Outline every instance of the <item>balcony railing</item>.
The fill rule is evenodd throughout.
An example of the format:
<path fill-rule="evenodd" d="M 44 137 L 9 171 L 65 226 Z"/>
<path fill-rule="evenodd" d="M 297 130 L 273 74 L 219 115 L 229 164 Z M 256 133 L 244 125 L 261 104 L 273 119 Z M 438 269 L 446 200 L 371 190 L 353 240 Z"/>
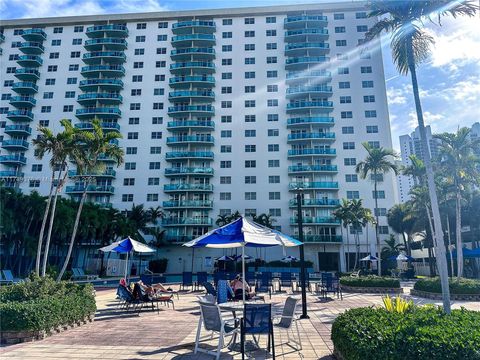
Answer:
<path fill-rule="evenodd" d="M 324 124 L 333 125 L 334 123 L 334 118 L 332 117 L 299 117 L 297 118 L 291 118 L 287 120 L 287 125 L 296 125 L 315 124 Z"/>
<path fill-rule="evenodd" d="M 44 46 L 39 42 L 32 42 L 29 41 L 21 43 L 21 44 L 19 48 L 23 53 L 28 54 L 40 54 L 44 52 Z"/>
<path fill-rule="evenodd" d="M 191 86 L 189 85 L 197 83 L 203 86 L 209 85 L 210 86 L 214 86 L 215 82 L 215 78 L 212 76 L 177 76 L 179 77 L 174 77 L 169 79 L 169 84 L 173 86 L 178 85 Z"/>
<path fill-rule="evenodd" d="M 16 170 L 6 170 L 4 171 L 0 171 L 0 178 L 22 178 L 24 177 L 24 173 Z"/>
<path fill-rule="evenodd" d="M 115 177 L 116 175 L 116 171 L 112 169 L 106 169 L 105 171 L 101 172 L 88 173 L 82 174 L 78 174 L 76 170 L 68 170 L 68 176 L 71 177 Z"/>
<path fill-rule="evenodd" d="M 18 82 L 13 84 L 12 89 L 14 91 L 20 94 L 30 94 L 38 92 L 38 87 L 35 83 L 31 82 Z"/>
<path fill-rule="evenodd" d="M 120 130 L 120 126 L 118 123 L 108 122 L 101 122 L 101 127 L 103 131 L 115 130 L 118 131 Z M 79 123 L 75 124 L 75 128 L 77 128 L 83 130 L 91 130 L 93 129 L 93 125 L 88 122 L 84 122 L 86 123 Z"/>
<path fill-rule="evenodd" d="M 215 49 L 211 48 L 203 47 L 192 47 L 188 48 L 181 48 L 172 50 L 170 54 L 173 59 L 186 59 L 192 57 L 202 59 L 211 59 L 215 58 Z"/>
<path fill-rule="evenodd" d="M 215 42 L 215 36 L 211 34 L 187 34 L 189 35 L 173 36 L 172 39 L 172 44 L 179 43 L 177 42 L 194 41 L 205 41 L 209 43 L 211 42 Z"/>
<path fill-rule="evenodd" d="M 108 24 L 110 25 L 99 25 L 88 27 L 86 30 L 86 35 L 89 37 L 97 37 L 101 36 L 105 33 L 109 36 L 113 36 L 126 37 L 128 34 L 128 28 L 124 25 L 112 24 Z"/>
<path fill-rule="evenodd" d="M 165 174 L 166 176 L 173 175 L 185 175 L 189 174 L 194 175 L 212 175 L 214 174 L 214 170 L 213 168 L 205 167 L 175 167 L 171 168 L 166 168 L 165 170 Z"/>
<path fill-rule="evenodd" d="M 114 107 L 110 108 L 106 107 L 101 107 L 97 108 L 91 108 L 77 109 L 76 112 L 76 116 L 81 117 L 93 115 L 98 116 L 114 117 L 118 117 L 121 116 L 121 110 L 118 108 Z"/>
<path fill-rule="evenodd" d="M 185 120 L 181 121 L 176 121 L 168 122 L 167 124 L 167 128 L 171 129 L 190 128 L 209 128 L 213 129 L 215 125 L 214 121 L 208 120 Z"/>
<path fill-rule="evenodd" d="M 214 141 L 214 137 L 210 135 L 184 135 L 186 136 L 181 136 L 167 137 L 167 144 L 180 143 L 212 143 L 212 145 Z"/>
<path fill-rule="evenodd" d="M 210 151 L 193 151 L 189 152 L 187 151 L 185 152 L 167 152 L 166 155 L 166 159 L 181 159 L 196 158 L 209 159 L 213 159 L 214 157 L 214 153 Z"/>
<path fill-rule="evenodd" d="M 41 57 L 34 55 L 20 55 L 17 60 L 17 63 L 22 66 L 34 66 L 38 67 L 42 65 L 43 63 L 43 61 Z"/>
<path fill-rule="evenodd" d="M 114 187 L 109 185 L 88 185 L 86 189 L 87 193 L 104 193 L 113 194 L 114 192 Z M 66 193 L 68 194 L 79 193 L 83 193 L 85 190 L 85 186 L 81 185 L 76 185 L 72 186 L 67 186 L 66 189 Z"/>
<path fill-rule="evenodd" d="M 303 112 L 306 110 L 318 110 L 331 111 L 333 108 L 333 102 L 329 101 L 299 101 L 297 102 L 288 103 L 287 106 L 287 112 L 294 112 L 300 110 Z"/>
<path fill-rule="evenodd" d="M 288 172 L 291 173 L 312 172 L 338 172 L 338 168 L 337 165 L 294 165 L 288 167 Z"/>
<path fill-rule="evenodd" d="M 303 238 L 304 242 L 311 243 L 342 243 L 342 236 L 340 235 L 315 235 L 307 234 L 309 235 L 304 235 Z"/>
<path fill-rule="evenodd" d="M 326 182 L 295 182 L 289 183 L 289 189 L 291 190 L 306 189 L 338 189 L 338 182 L 330 182 L 324 181 Z"/>
<path fill-rule="evenodd" d="M 125 69 L 123 66 L 117 65 L 97 65 L 95 66 L 86 66 L 81 68 L 81 71 L 82 75 L 92 77 L 92 76 L 96 76 L 101 73 L 106 75 L 123 76 L 125 73 Z"/>
<path fill-rule="evenodd" d="M 295 30 L 290 30 L 285 32 L 285 36 L 286 38 L 290 37 L 299 36 L 305 36 L 309 35 L 320 36 L 328 36 L 328 33 L 329 34 L 327 29 L 319 28 L 307 28 L 303 29 Z"/>
<path fill-rule="evenodd" d="M 295 57 L 287 58 L 285 63 L 287 68 L 294 65 L 299 64 L 300 64 L 321 63 L 329 61 L 329 58 L 325 56 L 308 56 L 304 57 Z"/>
<path fill-rule="evenodd" d="M 34 97 L 30 96 L 12 96 L 9 101 L 11 105 L 13 105 L 17 107 L 32 107 L 36 105 L 36 101 Z"/>
<path fill-rule="evenodd" d="M 331 132 L 322 132 L 320 133 L 297 133 L 289 134 L 288 136 L 288 140 L 315 140 L 319 139 L 334 140 L 335 138 L 335 133 Z"/>
<path fill-rule="evenodd" d="M 295 22 L 307 22 L 311 21 L 316 22 L 318 21 L 325 22 L 327 21 L 327 16 L 319 15 L 299 15 L 297 16 L 288 16 L 288 17 L 284 19 L 284 24 L 289 24 Z"/>
<path fill-rule="evenodd" d="M 40 77 L 40 72 L 35 68 L 20 68 L 15 70 L 15 77 L 16 77 L 21 80 L 38 80 Z"/>
<path fill-rule="evenodd" d="M 181 218 L 166 218 L 162 219 L 162 225 L 164 226 L 185 225 L 201 225 L 212 226 L 214 221 L 210 218 L 189 218 L 183 217 Z"/>
<path fill-rule="evenodd" d="M 77 101 L 81 103 L 84 102 L 94 102 L 98 101 L 103 102 L 121 102 L 123 101 L 123 97 L 117 93 L 111 93 L 103 92 L 101 93 L 87 93 L 81 94 L 77 97 Z"/>
<path fill-rule="evenodd" d="M 215 109 L 213 105 L 178 105 L 174 106 L 168 107 L 168 113 L 172 115 L 172 114 L 193 113 L 193 114 L 197 113 L 199 114 L 214 115 L 215 111 Z"/>
<path fill-rule="evenodd" d="M 162 205 L 163 205 L 164 208 L 212 208 L 213 206 L 213 201 L 205 200 L 186 200 L 184 201 L 164 201 Z"/>
<path fill-rule="evenodd" d="M 121 63 L 126 61 L 126 56 L 124 52 L 118 51 L 97 51 L 99 52 L 94 52 L 83 54 L 83 59 L 85 63 L 98 63 L 102 61 L 103 60 L 109 62 L 114 62 Z"/>
<path fill-rule="evenodd" d="M 216 26 L 214 21 L 202 20 L 191 20 L 187 21 L 183 21 L 176 23 L 172 25 L 172 31 L 174 31 L 178 29 L 196 27 L 213 28 L 212 30 L 214 31 Z"/>
<path fill-rule="evenodd" d="M 286 92 L 287 96 L 290 95 L 298 94 L 313 93 L 318 93 L 331 94 L 333 90 L 331 86 L 325 86 L 300 86 L 292 87 L 288 88 Z"/>
<path fill-rule="evenodd" d="M 336 155 L 336 149 L 331 149 L 325 148 L 327 149 L 317 148 L 306 148 L 302 149 L 294 149 L 288 150 L 288 156 L 293 156 L 312 155 Z"/>
<path fill-rule="evenodd" d="M 102 78 L 104 79 L 92 79 L 84 80 L 80 81 L 79 87 L 84 90 L 96 89 L 98 87 L 103 87 L 121 90 L 124 85 L 122 80 L 116 79 Z"/>
<path fill-rule="evenodd" d="M 2 143 L 2 148 L 9 149 L 26 150 L 29 148 L 29 144 L 26 140 L 20 139 L 10 139 L 6 140 L 3 140 Z"/>
<path fill-rule="evenodd" d="M 32 129 L 30 126 L 26 125 L 7 125 L 5 128 L 5 132 L 6 134 L 15 135 L 30 135 L 32 131 Z"/>
<path fill-rule="evenodd" d="M 34 116 L 33 112 L 26 110 L 12 110 L 7 113 L 7 118 L 16 121 L 14 120 L 23 121 L 33 121 L 34 117 Z"/>
<path fill-rule="evenodd" d="M 211 184 L 187 184 L 184 183 L 180 184 L 165 184 L 164 187 L 164 191 L 203 191 L 212 192 L 213 190 L 213 185 Z"/>
<path fill-rule="evenodd" d="M 25 40 L 30 41 L 45 41 L 47 37 L 46 33 L 41 29 L 39 28 L 33 28 L 31 29 L 27 29 L 23 30 L 21 35 Z"/>
<path fill-rule="evenodd" d="M 122 49 L 122 50 L 127 48 L 127 42 L 125 39 L 113 38 L 99 38 L 97 39 L 92 39 L 85 41 L 84 47 L 88 50 L 101 49 L 103 45 L 109 47 L 107 48 L 118 49 Z"/>
<path fill-rule="evenodd" d="M 199 62 L 183 62 L 172 64 L 170 66 L 170 70 L 174 73 L 178 70 L 186 70 L 195 69 L 196 71 L 203 70 L 201 69 L 206 70 L 209 72 L 213 72 L 215 69 L 215 64 L 211 62 L 203 62 L 197 61 Z"/>
<path fill-rule="evenodd" d="M 337 199 L 304 199 L 302 202 L 302 206 L 308 206 L 313 207 L 311 206 L 328 207 L 335 207 L 339 205 L 340 201 Z M 297 201 L 298 200 L 294 199 L 289 201 L 289 206 L 292 207 L 297 206 Z"/>
<path fill-rule="evenodd" d="M 17 165 L 26 165 L 26 157 L 21 155 L 16 154 L 14 155 L 1 155 L 0 158 L 0 163 L 6 164 Z"/>
<path fill-rule="evenodd" d="M 311 71 L 292 71 L 287 73 L 286 78 L 287 81 L 292 80 L 298 79 L 302 79 L 314 77 L 325 77 L 330 78 L 331 76 L 331 72 L 323 70 L 315 70 Z"/>
<path fill-rule="evenodd" d="M 327 224 L 338 225 L 341 223 L 338 219 L 331 217 L 305 217 L 305 216 L 301 219 L 303 220 L 303 224 L 307 225 L 308 224 Z M 290 220 L 290 225 L 294 225 L 298 224 L 298 220 L 297 217 L 291 217 Z"/>
<path fill-rule="evenodd" d="M 199 100 L 206 99 L 207 101 L 212 100 L 215 98 L 215 94 L 213 91 L 209 90 L 194 90 L 192 91 L 174 91 L 169 93 L 169 98 L 170 100 L 179 99 L 192 99 Z"/>

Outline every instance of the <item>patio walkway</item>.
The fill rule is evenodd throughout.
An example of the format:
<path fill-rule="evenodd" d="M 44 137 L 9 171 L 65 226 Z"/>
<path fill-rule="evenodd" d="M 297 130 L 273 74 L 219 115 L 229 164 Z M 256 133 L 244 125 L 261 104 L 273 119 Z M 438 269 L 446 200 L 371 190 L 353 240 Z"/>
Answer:
<path fill-rule="evenodd" d="M 98 290 L 97 295 L 97 305 L 98 309 L 94 322 L 47 338 L 41 341 L 21 344 L 0 348 L 0 359 L 159 359 L 213 359 L 212 355 L 194 355 L 193 350 L 199 314 L 199 308 L 195 302 L 196 296 L 202 294 L 189 292 L 180 294 L 180 300 L 175 299 L 175 309 L 160 306 L 160 313 L 149 310 L 143 310 L 140 317 L 116 311 L 115 290 Z M 299 352 L 287 345 L 285 332 L 275 331 L 276 356 L 280 359 L 312 359 L 331 360 L 333 347 L 330 338 L 331 324 L 335 317 L 349 308 L 364 306 L 378 305 L 382 304 L 381 295 L 345 294 L 343 302 L 333 297 L 324 302 L 319 296 L 308 295 L 308 305 L 310 320 L 299 321 L 303 350 Z M 272 296 L 272 304 L 281 308 L 288 294 L 282 293 Z M 453 308 L 465 307 L 471 309 L 480 309 L 480 303 L 453 302 Z M 240 354 L 225 350 L 222 355 L 222 359 L 241 359 Z M 440 303 L 423 299 L 414 298 L 415 303 Z M 256 359 L 264 359 L 266 354 L 259 352 L 251 355 Z M 404 284 L 408 288 L 412 284 Z M 405 294 L 410 293 L 407 288 Z"/>

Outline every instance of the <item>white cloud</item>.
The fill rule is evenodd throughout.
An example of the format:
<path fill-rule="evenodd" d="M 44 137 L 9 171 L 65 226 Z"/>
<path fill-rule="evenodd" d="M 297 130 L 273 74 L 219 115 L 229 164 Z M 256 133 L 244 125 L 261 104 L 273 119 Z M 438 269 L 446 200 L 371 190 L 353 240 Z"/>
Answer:
<path fill-rule="evenodd" d="M 387 94 L 388 104 L 392 105 L 393 104 L 404 104 L 407 102 L 407 98 L 405 96 L 403 89 L 396 89 L 392 87 L 391 87 L 387 89 Z"/>

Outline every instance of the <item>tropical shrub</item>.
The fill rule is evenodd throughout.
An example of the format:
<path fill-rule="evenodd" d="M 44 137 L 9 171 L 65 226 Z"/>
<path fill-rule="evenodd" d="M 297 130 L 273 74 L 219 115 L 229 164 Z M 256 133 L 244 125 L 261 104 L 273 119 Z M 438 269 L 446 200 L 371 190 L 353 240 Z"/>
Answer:
<path fill-rule="evenodd" d="M 473 360 L 480 360 L 480 312 L 470 311 L 464 309 L 452 311 L 450 315 L 445 314 L 441 309 L 431 306 L 429 307 L 414 307 L 405 313 L 389 312 L 382 308 L 359 308 L 349 310 L 337 317 L 333 323 L 331 336 L 336 350 L 347 360 L 379 359 L 388 360 L 420 360 L 431 359 L 454 360 L 466 359 Z"/>
<path fill-rule="evenodd" d="M 371 275 L 370 276 L 350 277 L 340 277 L 340 284 L 342 285 L 354 287 L 365 287 L 378 288 L 376 287 L 385 288 L 400 288 L 400 280 L 386 277 L 382 277 Z"/>
<path fill-rule="evenodd" d="M 413 301 L 411 300 L 406 300 L 400 297 L 400 295 L 397 295 L 397 297 L 393 298 L 388 295 L 387 295 L 383 298 L 382 299 L 384 304 L 385 310 L 391 312 L 404 313 L 410 310 L 413 306 Z"/>
<path fill-rule="evenodd" d="M 473 295 L 477 294 L 480 295 L 480 280 L 470 279 L 461 278 L 460 280 L 454 279 L 449 281 L 450 294 L 466 294 Z M 437 278 L 427 278 L 419 280 L 415 283 L 414 288 L 416 290 L 434 293 L 441 293 L 441 287 L 440 280 L 437 276 Z"/>

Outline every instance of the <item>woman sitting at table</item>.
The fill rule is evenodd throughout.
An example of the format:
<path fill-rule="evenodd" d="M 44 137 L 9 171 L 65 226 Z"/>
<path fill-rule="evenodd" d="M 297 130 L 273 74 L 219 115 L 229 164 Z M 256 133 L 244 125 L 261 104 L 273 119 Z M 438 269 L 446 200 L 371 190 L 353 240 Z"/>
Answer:
<path fill-rule="evenodd" d="M 240 275 L 237 275 L 235 279 L 230 282 L 230 285 L 234 292 L 235 298 L 238 299 L 242 299 L 243 297 L 243 290 L 245 287 L 245 299 L 249 299 L 255 296 L 255 292 L 251 291 L 251 289 L 249 285 L 244 281 L 243 280 Z"/>

